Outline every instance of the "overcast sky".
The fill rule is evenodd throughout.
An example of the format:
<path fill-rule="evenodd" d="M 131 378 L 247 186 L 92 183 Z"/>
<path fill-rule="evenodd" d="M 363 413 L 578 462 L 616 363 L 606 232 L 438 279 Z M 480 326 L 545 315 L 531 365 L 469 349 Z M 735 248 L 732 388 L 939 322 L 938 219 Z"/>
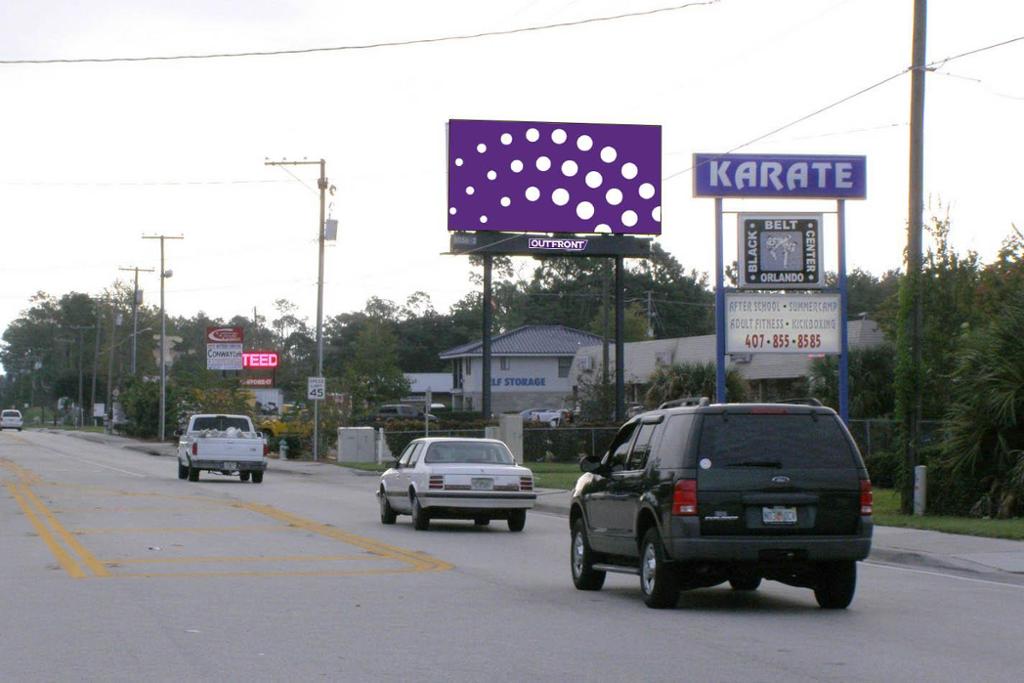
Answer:
<path fill-rule="evenodd" d="M 901 71 L 910 64 L 912 0 L 725 0 L 652 15 L 482 38 L 311 54 L 125 63 L 0 64 L 0 330 L 26 308 L 32 293 L 98 292 L 121 276 L 118 266 L 158 267 L 159 247 L 142 234 L 184 234 L 184 241 L 167 243 L 167 310 L 171 315 L 272 315 L 272 301 L 285 297 L 316 322 L 316 167 L 293 168 L 301 183 L 282 169 L 264 167 L 264 159 L 326 159 L 340 236 L 326 254 L 325 316 L 361 309 L 370 295 L 402 301 L 415 290 L 427 291 L 440 311 L 469 291 L 466 257 L 447 256 L 445 123 L 452 118 L 655 124 L 663 126 L 662 244 L 687 268 L 714 272 L 713 201 L 692 198 L 691 154 L 728 151 Z M 549 25 L 676 5 L 681 0 L 343 1 L 166 0 L 9 0 L 0 4 L 0 60 L 160 56 L 367 45 Z M 990 259 L 1021 214 L 1024 41 L 947 63 L 927 76 L 925 190 L 931 207 L 952 213 L 954 245 Z M 900 266 L 905 240 L 910 75 L 906 75 L 741 150 L 756 153 L 853 154 L 867 156 L 868 198 L 848 203 L 848 265 L 878 274 Z M 1002 0 L 933 0 L 929 4 L 929 62 L 1024 35 L 1024 4 Z M 832 210 L 828 202 L 733 201 L 727 210 Z M 142 275 L 148 304 L 159 302 L 156 273 Z M 825 231 L 826 267 L 835 268 L 835 232 Z M 735 224 L 726 223 L 726 258 L 735 259 Z"/>

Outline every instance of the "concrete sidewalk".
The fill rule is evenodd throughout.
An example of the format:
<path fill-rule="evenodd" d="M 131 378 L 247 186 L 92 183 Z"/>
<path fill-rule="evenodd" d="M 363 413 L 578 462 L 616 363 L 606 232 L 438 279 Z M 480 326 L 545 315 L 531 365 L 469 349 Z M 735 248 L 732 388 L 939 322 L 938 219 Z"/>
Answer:
<path fill-rule="evenodd" d="M 995 539 L 905 528 L 875 526 L 870 559 L 879 562 L 957 571 L 966 574 L 980 574 L 1024 584 L 1024 541 Z M 55 434 L 60 434 L 161 457 L 176 457 L 176 444 L 151 442 L 98 433 L 45 430 Z M 537 510 L 555 514 L 568 515 L 572 493 L 564 490 L 538 489 Z M 334 467 L 336 463 L 289 460 L 283 461 L 271 458 L 269 470 L 314 476 L 326 466 Z"/>

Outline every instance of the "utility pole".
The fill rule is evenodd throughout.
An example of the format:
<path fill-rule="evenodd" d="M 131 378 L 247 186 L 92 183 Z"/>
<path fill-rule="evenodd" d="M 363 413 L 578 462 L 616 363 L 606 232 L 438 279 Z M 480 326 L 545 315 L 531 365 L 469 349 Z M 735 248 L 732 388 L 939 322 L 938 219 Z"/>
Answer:
<path fill-rule="evenodd" d="M 304 160 L 298 161 L 265 161 L 265 166 L 280 166 L 319 165 L 320 175 L 318 180 L 319 198 L 319 220 L 317 228 L 318 240 L 318 263 L 317 318 L 316 336 L 317 342 L 317 354 L 316 377 L 323 377 L 323 300 L 325 221 L 325 211 L 326 205 L 325 194 L 329 186 L 325 172 L 326 164 L 324 158 L 317 161 Z M 314 407 L 312 457 L 315 462 L 319 459 L 319 400 L 314 399 Z"/>
<path fill-rule="evenodd" d="M 84 400 L 83 391 L 83 358 L 84 336 L 85 331 L 94 329 L 94 326 L 68 326 L 68 329 L 78 331 L 78 409 L 76 415 L 76 427 L 81 428 L 84 422 L 83 405 Z"/>
<path fill-rule="evenodd" d="M 90 410 L 92 411 L 96 401 L 96 393 L 97 377 L 100 354 L 101 320 L 101 309 L 99 305 L 100 299 L 94 299 L 96 307 L 96 317 L 94 342 L 94 355 L 92 369 L 92 377 L 90 399 Z M 90 414 L 90 420 L 92 420 L 92 414 Z"/>
<path fill-rule="evenodd" d="M 111 313 L 111 325 L 110 348 L 107 378 L 107 396 L 105 408 L 106 418 L 106 430 L 108 434 L 112 431 L 113 419 L 113 369 L 115 361 L 116 337 L 116 328 L 121 322 L 121 314 L 112 308 Z"/>
<path fill-rule="evenodd" d="M 139 272 L 154 272 L 154 269 L 149 268 L 129 267 L 119 268 L 120 271 L 134 271 L 134 286 L 132 312 L 133 318 L 132 338 L 130 370 L 133 377 L 136 372 L 137 337 L 138 331 L 138 308 L 140 303 L 139 290 Z"/>
<path fill-rule="evenodd" d="M 646 292 L 647 306 L 647 337 L 653 339 L 655 335 L 654 333 L 653 320 L 653 307 L 652 296 L 653 292 L 649 290 Z"/>
<path fill-rule="evenodd" d="M 165 359 L 166 349 L 166 325 L 164 291 L 164 280 L 172 276 L 173 272 L 164 268 L 165 254 L 164 244 L 166 239 L 174 239 L 179 240 L 184 239 L 183 235 L 169 236 L 161 234 L 161 235 L 142 236 L 143 239 L 160 239 L 160 315 L 161 321 L 160 344 L 160 389 L 158 437 L 161 442 L 165 440 L 165 427 L 166 377 L 166 363 Z"/>
<path fill-rule="evenodd" d="M 907 443 L 905 469 L 907 475 L 901 497 L 901 508 L 909 513 L 913 496 L 913 471 L 919 461 L 920 425 L 922 406 L 921 393 L 922 363 L 921 334 L 923 320 L 921 282 L 923 215 L 924 207 L 923 194 L 924 115 L 926 63 L 926 0 L 914 0 L 911 90 L 909 169 L 909 203 L 907 258 L 907 274 L 910 298 L 908 316 L 903 322 L 911 353 L 911 367 L 905 381 L 909 380 L 912 391 L 912 401 L 905 407 L 904 422 L 907 433 Z"/>

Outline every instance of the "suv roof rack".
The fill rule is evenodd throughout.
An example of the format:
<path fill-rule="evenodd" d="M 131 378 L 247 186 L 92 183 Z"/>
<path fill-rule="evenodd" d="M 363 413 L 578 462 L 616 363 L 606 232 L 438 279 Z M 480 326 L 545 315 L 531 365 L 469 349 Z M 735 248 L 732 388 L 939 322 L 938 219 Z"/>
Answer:
<path fill-rule="evenodd" d="M 823 403 L 819 399 L 811 397 L 804 398 L 797 398 L 783 399 L 776 402 L 786 404 L 804 405 L 818 407 L 823 407 Z"/>
<path fill-rule="evenodd" d="M 690 397 L 684 397 L 664 402 L 659 405 L 659 409 L 663 409 L 675 407 L 690 406 L 706 406 L 710 403 L 709 398 L 704 396 L 698 397 L 692 396 Z"/>

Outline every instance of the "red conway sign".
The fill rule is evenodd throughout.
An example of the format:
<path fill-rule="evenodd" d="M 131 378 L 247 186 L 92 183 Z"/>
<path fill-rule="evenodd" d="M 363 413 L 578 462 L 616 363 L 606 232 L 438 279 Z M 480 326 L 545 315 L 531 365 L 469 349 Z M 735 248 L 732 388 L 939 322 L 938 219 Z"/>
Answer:
<path fill-rule="evenodd" d="M 240 327 L 207 327 L 206 331 L 208 344 L 223 343 L 242 343 L 244 340 L 244 328 Z"/>
<path fill-rule="evenodd" d="M 252 352 L 243 352 L 242 357 L 242 362 L 243 368 L 264 369 L 270 369 L 278 367 L 279 361 L 279 356 L 277 352 L 269 351 L 256 351 Z"/>

